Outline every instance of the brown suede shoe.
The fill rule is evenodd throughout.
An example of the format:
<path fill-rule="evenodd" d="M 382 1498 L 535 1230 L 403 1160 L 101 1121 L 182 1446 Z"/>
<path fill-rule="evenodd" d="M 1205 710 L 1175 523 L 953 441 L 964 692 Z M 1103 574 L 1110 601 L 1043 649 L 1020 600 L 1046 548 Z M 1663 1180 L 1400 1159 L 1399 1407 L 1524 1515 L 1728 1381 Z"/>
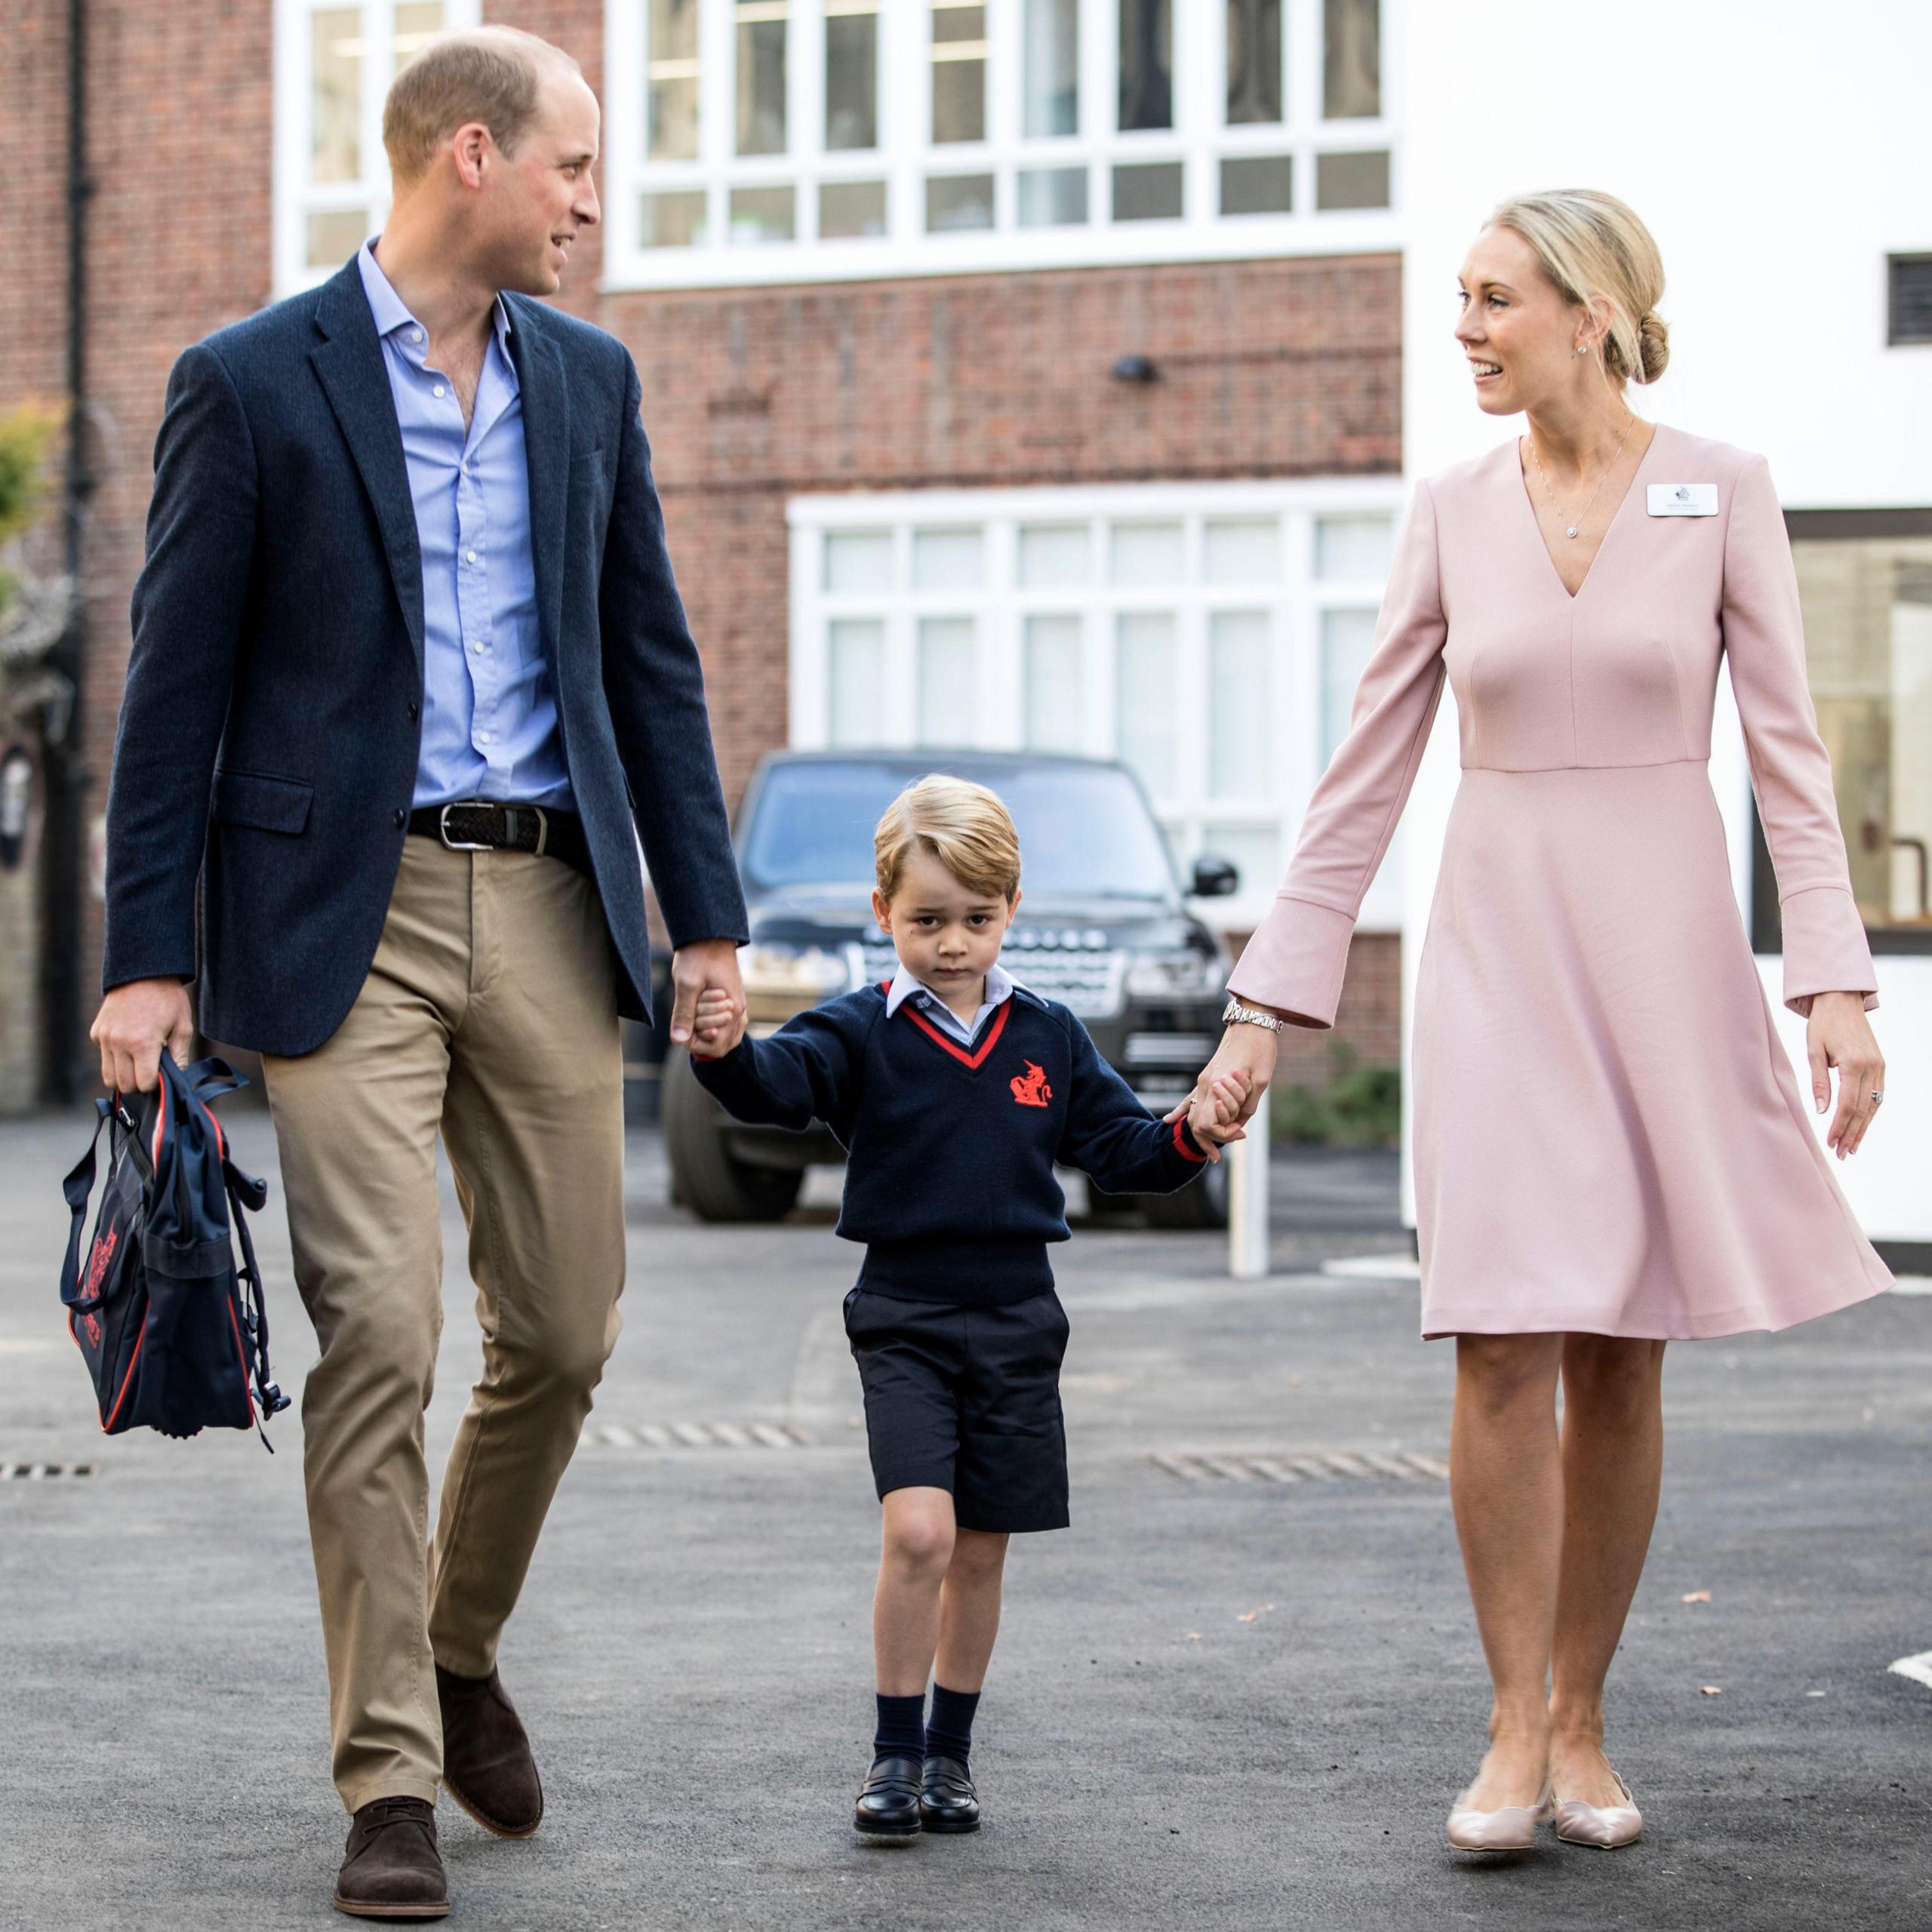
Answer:
<path fill-rule="evenodd" d="M 375 1799 L 358 1808 L 354 1814 L 333 1902 L 335 1909 L 349 1915 L 401 1919 L 431 1919 L 447 1916 L 451 1909 L 445 1872 L 438 1851 L 433 1807 L 424 1799 L 398 1796 Z"/>
<path fill-rule="evenodd" d="M 482 1680 L 458 1677 L 438 1665 L 436 1675 L 444 1736 L 444 1786 L 449 1794 L 475 1820 L 498 1837 L 525 1838 L 536 1832 L 543 1813 L 542 1785 L 525 1732 L 494 1671 Z"/>

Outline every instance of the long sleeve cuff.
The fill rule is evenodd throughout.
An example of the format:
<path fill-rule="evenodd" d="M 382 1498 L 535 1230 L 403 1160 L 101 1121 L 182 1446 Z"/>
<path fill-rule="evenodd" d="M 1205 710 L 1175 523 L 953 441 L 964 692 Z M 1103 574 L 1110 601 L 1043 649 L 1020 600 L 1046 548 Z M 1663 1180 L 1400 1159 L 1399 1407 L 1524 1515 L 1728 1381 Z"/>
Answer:
<path fill-rule="evenodd" d="M 1324 905 L 1281 894 L 1244 950 L 1228 982 L 1228 989 L 1239 998 L 1282 1011 L 1294 1024 L 1317 1029 L 1332 1028 L 1340 998 L 1355 921 L 1353 916 Z"/>
<path fill-rule="evenodd" d="M 1876 977 L 1867 936 L 1854 897 L 1848 888 L 1819 885 L 1796 892 L 1782 901 L 1784 1004 L 1797 1015 L 1808 1017 L 1812 996 L 1823 992 L 1851 992 L 1862 995 L 1867 1011 L 1877 1007 Z"/>

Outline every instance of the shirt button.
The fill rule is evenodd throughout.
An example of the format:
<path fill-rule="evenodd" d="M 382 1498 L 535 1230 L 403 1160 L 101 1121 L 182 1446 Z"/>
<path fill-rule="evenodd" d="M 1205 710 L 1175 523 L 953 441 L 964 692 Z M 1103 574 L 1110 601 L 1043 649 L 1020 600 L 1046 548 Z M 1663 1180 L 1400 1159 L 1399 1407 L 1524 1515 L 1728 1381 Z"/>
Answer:
<path fill-rule="evenodd" d="M 406 826 L 408 814 L 403 808 L 396 808 L 392 815 L 394 825 L 399 829 Z"/>
<path fill-rule="evenodd" d="M 493 741 L 493 734 L 489 730 L 485 730 L 480 734 L 480 741 L 485 745 Z"/>
<path fill-rule="evenodd" d="M 439 383 L 434 386 L 432 390 L 433 397 L 441 398 L 446 393 L 445 386 Z"/>
<path fill-rule="evenodd" d="M 414 343 L 420 344 L 424 340 L 424 334 L 423 331 L 419 328 L 412 330 L 411 337 Z"/>
<path fill-rule="evenodd" d="M 478 554 L 473 549 L 466 552 L 466 561 L 474 565 L 478 560 Z"/>

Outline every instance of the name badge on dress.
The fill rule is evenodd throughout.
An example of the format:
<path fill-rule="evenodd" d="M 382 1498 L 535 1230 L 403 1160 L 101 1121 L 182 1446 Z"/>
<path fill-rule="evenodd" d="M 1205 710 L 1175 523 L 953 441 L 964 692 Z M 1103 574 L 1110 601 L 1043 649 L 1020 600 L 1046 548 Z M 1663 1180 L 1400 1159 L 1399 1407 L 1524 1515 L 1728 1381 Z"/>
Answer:
<path fill-rule="evenodd" d="M 1647 487 L 1647 513 L 1652 516 L 1710 516 L 1718 513 L 1718 487 L 1712 484 L 1654 484 Z"/>

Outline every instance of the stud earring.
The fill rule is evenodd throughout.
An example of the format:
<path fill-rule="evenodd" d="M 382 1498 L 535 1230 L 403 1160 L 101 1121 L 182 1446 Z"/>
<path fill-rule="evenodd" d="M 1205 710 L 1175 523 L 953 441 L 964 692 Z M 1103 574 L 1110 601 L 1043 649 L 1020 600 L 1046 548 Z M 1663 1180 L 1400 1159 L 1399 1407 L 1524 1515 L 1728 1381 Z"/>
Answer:
<path fill-rule="evenodd" d="M 1578 344 L 1577 352 L 1580 355 L 1584 355 L 1589 352 L 1589 344 L 1586 343 Z"/>

